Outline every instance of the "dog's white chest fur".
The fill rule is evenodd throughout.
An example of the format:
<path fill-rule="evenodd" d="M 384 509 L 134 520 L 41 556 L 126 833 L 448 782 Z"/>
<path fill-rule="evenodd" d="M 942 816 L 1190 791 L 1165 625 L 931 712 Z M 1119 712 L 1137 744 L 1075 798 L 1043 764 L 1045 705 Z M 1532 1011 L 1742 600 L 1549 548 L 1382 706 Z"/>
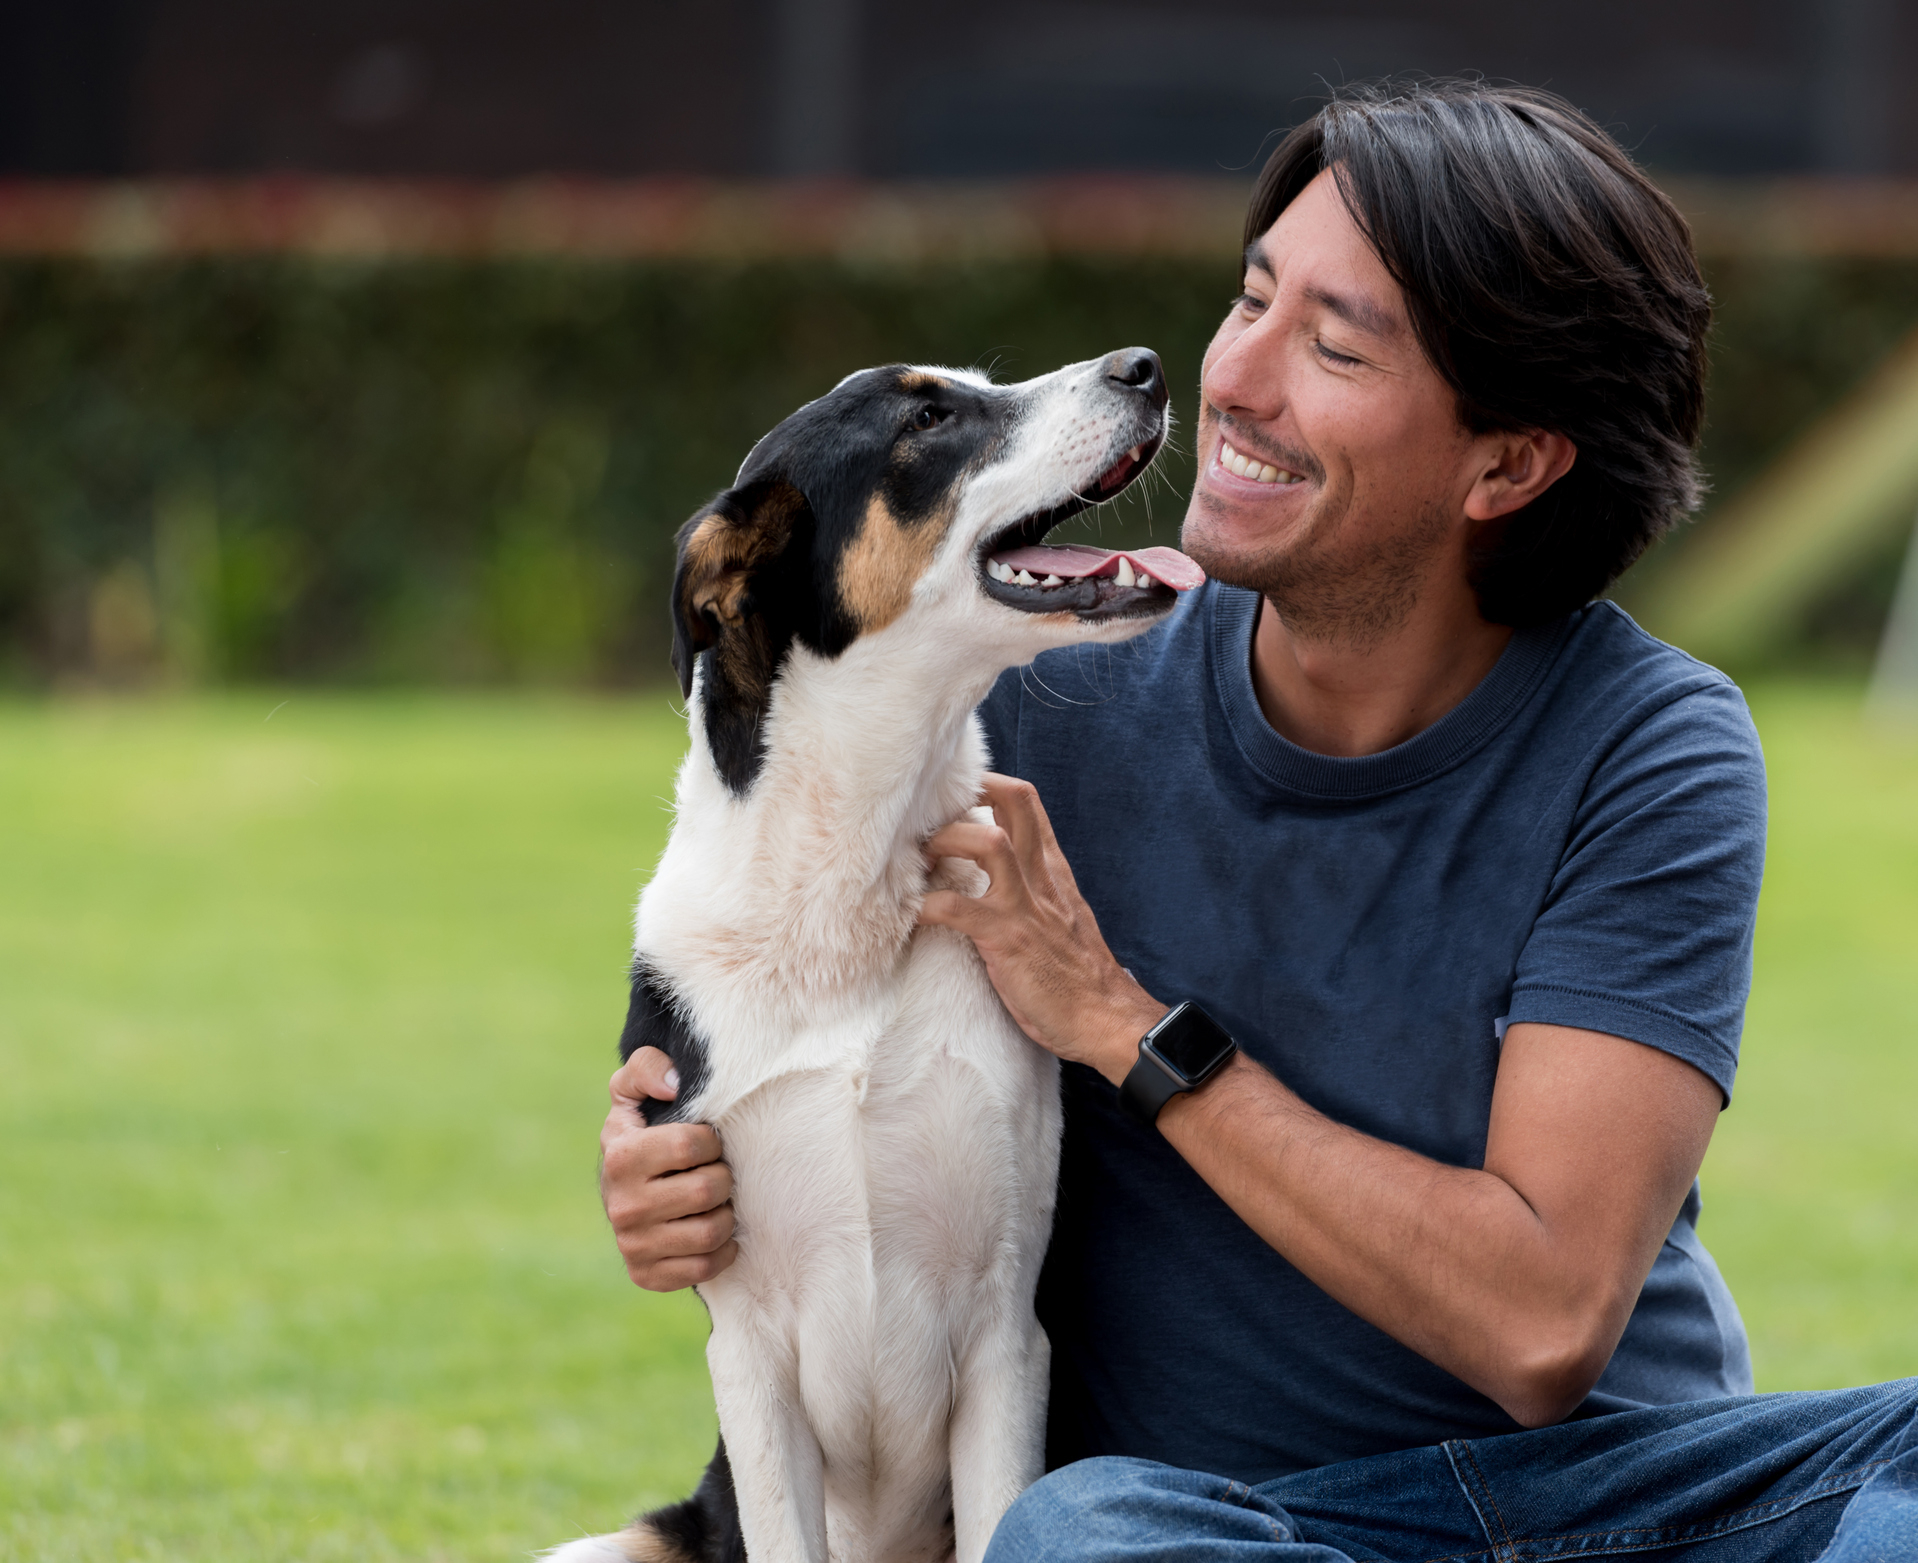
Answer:
<path fill-rule="evenodd" d="M 946 1515 L 974 1533 L 957 1537 L 961 1556 L 978 1557 L 1000 1513 L 1040 1470 L 1048 1348 L 1030 1306 L 1050 1223 L 1058 1137 L 1056 1066 L 1010 1025 L 969 950 L 941 930 L 916 937 L 895 1013 L 864 1057 L 783 1074 L 750 1091 L 718 1119 L 735 1175 L 741 1258 L 701 1290 L 715 1321 L 708 1355 L 736 1482 L 787 1492 L 783 1516 L 741 1514 L 750 1557 L 786 1557 L 797 1542 L 813 1557 L 822 1531 L 832 1558 L 937 1559 L 956 1543 Z"/>

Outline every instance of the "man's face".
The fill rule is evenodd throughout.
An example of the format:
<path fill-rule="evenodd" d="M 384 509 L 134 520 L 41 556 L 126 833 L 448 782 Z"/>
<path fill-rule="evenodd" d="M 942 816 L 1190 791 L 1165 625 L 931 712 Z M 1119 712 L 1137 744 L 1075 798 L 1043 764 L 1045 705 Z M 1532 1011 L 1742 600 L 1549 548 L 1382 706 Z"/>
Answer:
<path fill-rule="evenodd" d="M 1389 631 L 1435 581 L 1461 591 L 1470 533 L 1463 505 L 1483 467 L 1483 453 L 1458 420 L 1454 395 L 1425 356 L 1411 328 L 1402 294 L 1349 215 L 1329 171 L 1318 175 L 1248 252 L 1244 289 L 1207 351 L 1202 377 L 1197 478 L 1181 545 L 1211 576 L 1266 593 L 1290 627 L 1306 636 L 1364 641 Z"/>

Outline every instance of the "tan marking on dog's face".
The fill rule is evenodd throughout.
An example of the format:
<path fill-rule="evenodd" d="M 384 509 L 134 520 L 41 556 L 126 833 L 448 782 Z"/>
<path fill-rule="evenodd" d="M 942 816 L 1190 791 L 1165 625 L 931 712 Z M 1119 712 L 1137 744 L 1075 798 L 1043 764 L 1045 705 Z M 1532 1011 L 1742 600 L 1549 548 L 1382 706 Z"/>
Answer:
<path fill-rule="evenodd" d="M 947 533 L 951 518 L 950 509 L 907 527 L 894 516 L 882 497 L 875 496 L 868 504 L 860 532 L 842 554 L 838 582 L 842 602 L 864 634 L 881 630 L 898 618 L 908 607 L 915 584 L 931 563 Z"/>
<path fill-rule="evenodd" d="M 903 375 L 898 382 L 900 391 L 909 394 L 920 394 L 951 389 L 951 382 L 937 375 L 923 372 L 914 372 Z"/>

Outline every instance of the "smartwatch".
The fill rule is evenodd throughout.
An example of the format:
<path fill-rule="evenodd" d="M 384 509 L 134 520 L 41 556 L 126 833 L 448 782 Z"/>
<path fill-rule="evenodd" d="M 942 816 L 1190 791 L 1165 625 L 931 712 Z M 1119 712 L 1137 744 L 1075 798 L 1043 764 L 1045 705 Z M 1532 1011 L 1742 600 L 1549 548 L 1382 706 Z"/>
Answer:
<path fill-rule="evenodd" d="M 1120 1103 L 1128 1114 L 1144 1126 L 1153 1126 L 1160 1111 L 1173 1096 L 1198 1088 L 1222 1070 L 1238 1050 L 1233 1038 L 1197 1004 L 1182 1001 L 1140 1039 L 1138 1058 L 1120 1088 Z"/>

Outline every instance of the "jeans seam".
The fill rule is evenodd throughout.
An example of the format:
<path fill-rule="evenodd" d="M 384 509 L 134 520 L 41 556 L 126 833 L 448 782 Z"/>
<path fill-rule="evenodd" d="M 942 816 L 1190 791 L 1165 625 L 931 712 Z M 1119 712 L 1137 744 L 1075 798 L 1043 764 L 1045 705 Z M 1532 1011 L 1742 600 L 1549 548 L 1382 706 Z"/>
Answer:
<path fill-rule="evenodd" d="M 1770 1522 L 1809 1504 L 1825 1500 L 1861 1486 L 1870 1474 L 1892 1462 L 1881 1460 L 1828 1473 L 1796 1494 L 1730 1511 L 1706 1523 L 1526 1538 L 1530 1544 L 1548 1546 L 1556 1556 L 1561 1544 L 1588 1541 L 1612 1541 L 1618 1544 L 1600 1548 L 1578 1548 L 1578 1554 L 1587 1556 L 1665 1546 L 1680 1542 L 1707 1539 Z"/>
<path fill-rule="evenodd" d="M 1464 1440 L 1448 1440 L 1443 1447 L 1453 1468 L 1455 1478 L 1478 1520 L 1495 1557 L 1502 1556 L 1509 1561 L 1517 1558 L 1517 1550 L 1513 1538 L 1468 1441 Z M 1498 1526 L 1499 1535 L 1495 1537 L 1484 1513 L 1488 1505 Z M 1460 1456 L 1470 1467 L 1472 1480 L 1468 1480 L 1466 1471 L 1460 1465 Z M 1483 1504 L 1479 1500 L 1478 1493 L 1483 1495 Z"/>

